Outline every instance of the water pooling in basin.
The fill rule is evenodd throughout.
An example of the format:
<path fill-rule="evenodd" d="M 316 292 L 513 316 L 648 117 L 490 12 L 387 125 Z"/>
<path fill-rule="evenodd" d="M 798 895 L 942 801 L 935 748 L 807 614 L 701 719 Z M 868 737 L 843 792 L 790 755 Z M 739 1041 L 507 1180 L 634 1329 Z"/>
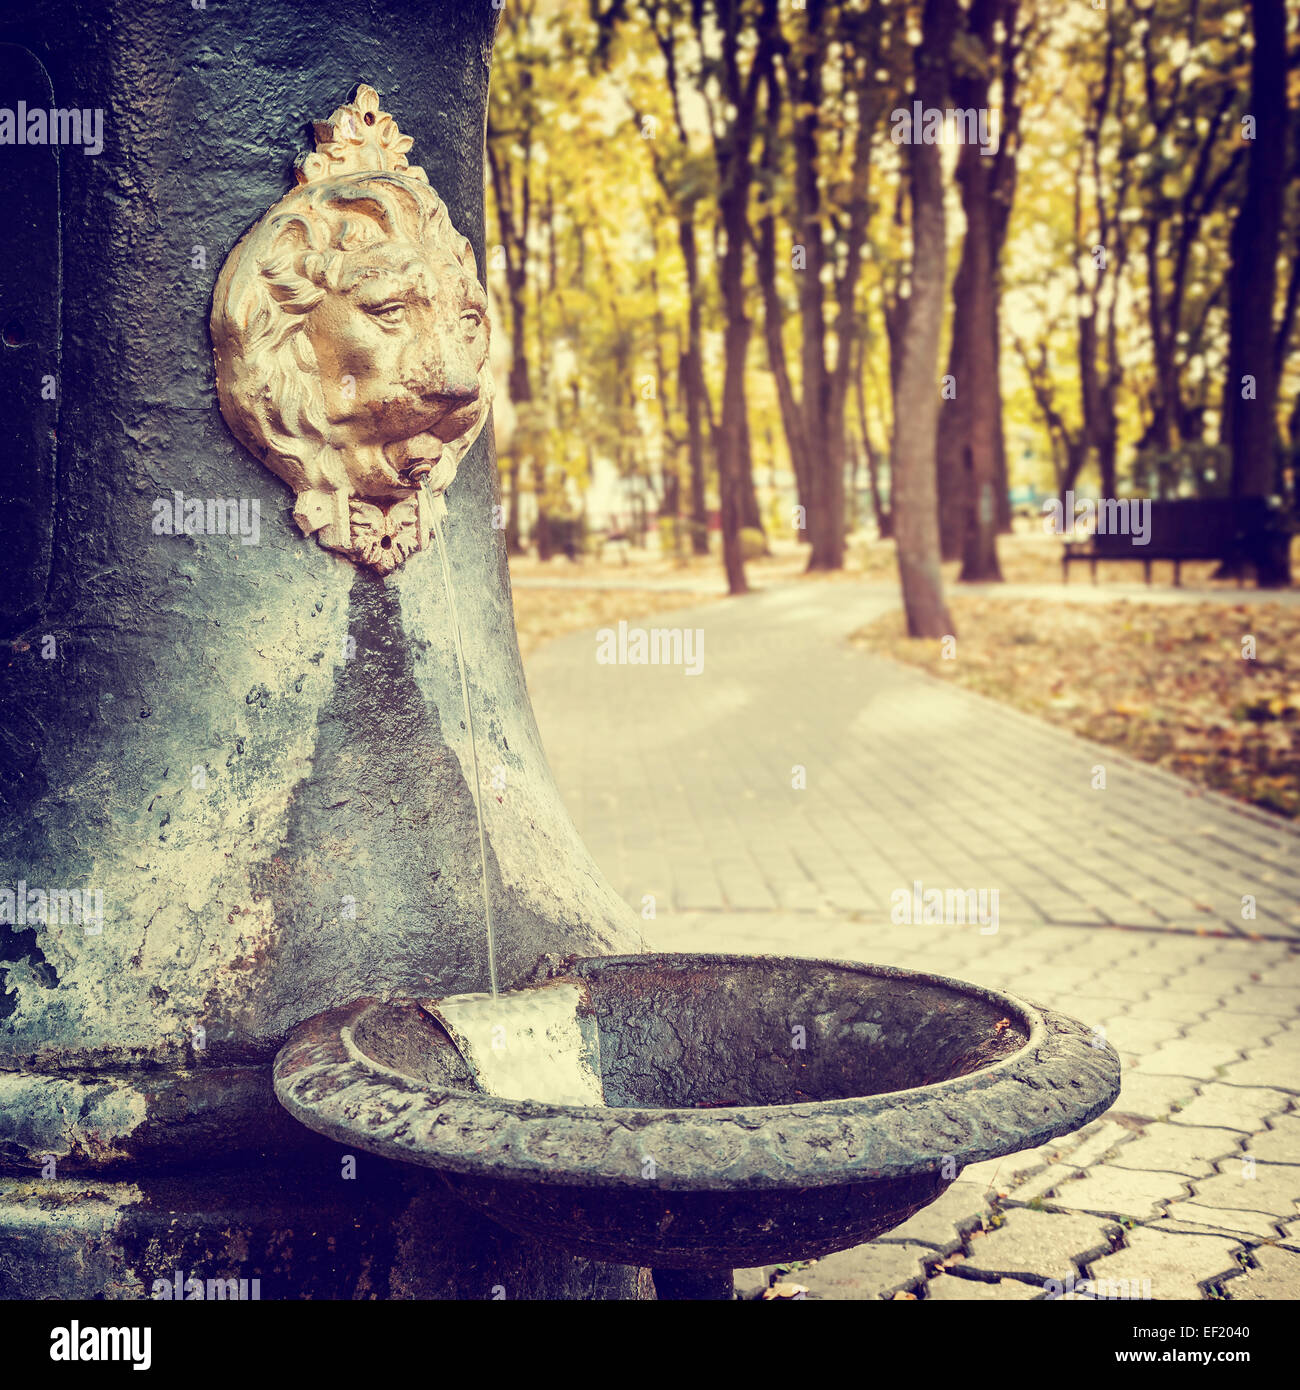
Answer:
<path fill-rule="evenodd" d="M 445 594 L 458 665 L 465 719 L 471 750 L 481 878 L 489 969 L 490 998 L 494 1000 L 499 996 L 494 930 L 489 888 L 480 772 L 461 632 L 456 609 L 441 519 L 446 510 L 443 498 L 438 495 L 430 509 L 440 560 Z"/>
<path fill-rule="evenodd" d="M 597 1027 L 584 990 L 575 983 L 558 983 L 502 995 L 468 994 L 427 1002 L 422 1006 L 442 1025 L 484 1093 L 506 1099 L 528 1099 L 551 1104 L 593 1106 L 604 1105 Z"/>

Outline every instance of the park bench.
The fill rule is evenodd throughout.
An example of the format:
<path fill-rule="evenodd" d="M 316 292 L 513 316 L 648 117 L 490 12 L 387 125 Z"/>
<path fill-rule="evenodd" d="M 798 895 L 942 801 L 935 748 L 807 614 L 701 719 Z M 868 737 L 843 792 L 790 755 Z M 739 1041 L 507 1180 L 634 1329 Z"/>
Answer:
<path fill-rule="evenodd" d="M 1146 584 L 1151 582 L 1151 562 L 1170 559 L 1174 564 L 1174 585 L 1181 585 L 1180 569 L 1182 561 L 1217 561 L 1235 564 L 1240 585 L 1247 565 L 1257 568 L 1266 563 L 1273 547 L 1287 543 L 1288 534 L 1282 511 L 1273 499 L 1253 497 L 1155 500 L 1150 503 L 1149 532 L 1143 545 L 1137 535 L 1099 529 L 1082 540 L 1067 540 L 1062 556 L 1063 582 L 1068 582 L 1070 563 L 1087 560 L 1095 584 L 1098 561 L 1126 560 L 1143 562 Z"/>

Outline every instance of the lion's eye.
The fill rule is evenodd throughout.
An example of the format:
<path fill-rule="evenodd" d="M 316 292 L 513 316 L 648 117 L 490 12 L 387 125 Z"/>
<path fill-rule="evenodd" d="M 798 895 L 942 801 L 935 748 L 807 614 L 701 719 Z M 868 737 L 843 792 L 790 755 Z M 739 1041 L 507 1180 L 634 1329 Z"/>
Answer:
<path fill-rule="evenodd" d="M 479 311 L 470 309 L 463 312 L 460 317 L 463 326 L 467 332 L 471 332 L 476 331 L 482 322 L 482 316 Z"/>
<path fill-rule="evenodd" d="M 372 316 L 387 325 L 394 325 L 401 324 L 406 319 L 407 305 L 402 301 L 394 301 L 370 308 L 366 311 Z"/>

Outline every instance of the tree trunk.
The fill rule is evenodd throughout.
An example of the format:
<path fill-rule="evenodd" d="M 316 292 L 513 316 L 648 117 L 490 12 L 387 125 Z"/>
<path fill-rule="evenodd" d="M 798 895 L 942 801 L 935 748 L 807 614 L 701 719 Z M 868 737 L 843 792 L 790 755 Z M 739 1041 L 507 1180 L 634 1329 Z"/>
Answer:
<path fill-rule="evenodd" d="M 531 205 L 528 154 L 530 147 L 526 142 L 518 210 L 515 201 L 511 169 L 503 141 L 499 145 L 490 129 L 486 146 L 506 262 L 506 276 L 510 316 L 511 360 L 508 381 L 509 394 L 518 414 L 520 425 L 531 424 L 528 408 L 532 395 L 527 353 L 527 244 L 530 226 Z M 526 436 L 532 432 L 517 429 L 510 451 L 510 502 L 505 539 L 509 554 L 520 551 L 519 498 L 521 434 Z M 535 488 L 539 517 L 539 529 L 542 510 L 542 490 Z"/>
<path fill-rule="evenodd" d="M 991 192 L 992 216 L 992 250 L 994 309 L 995 445 L 999 534 L 1010 534 L 1013 530 L 1002 389 L 1002 284 L 1000 268 L 1017 187 L 1017 157 L 1019 152 L 1022 105 L 1019 95 L 1020 75 L 1017 64 L 1029 31 L 1019 25 L 1020 0 L 1003 0 L 993 26 L 1001 22 L 999 71 L 1003 111 L 997 154 L 992 157 Z M 1030 30 L 1035 22 L 1032 18 L 1027 22 Z"/>
<path fill-rule="evenodd" d="M 737 595 L 748 592 L 739 535 L 742 523 L 745 455 L 745 400 L 744 381 L 751 324 L 746 312 L 747 296 L 744 281 L 745 252 L 748 236 L 748 205 L 753 176 L 752 149 L 758 92 L 772 58 L 772 41 L 778 25 L 775 0 L 762 0 L 757 43 L 747 75 L 740 67 L 742 8 L 738 0 L 719 5 L 721 86 L 729 109 L 725 128 L 714 131 L 714 152 L 719 174 L 718 229 L 725 238 L 720 271 L 721 295 L 725 319 L 724 342 L 724 382 L 718 438 L 718 460 L 723 556 L 730 594 Z M 698 31 L 704 22 L 703 5 L 693 12 Z"/>
<path fill-rule="evenodd" d="M 744 528 L 758 531 L 766 537 L 766 533 L 757 497 L 754 476 L 751 436 L 748 413 L 747 394 L 741 417 L 742 422 L 741 477 L 741 523 Z M 742 394 L 744 384 L 742 379 Z"/>
<path fill-rule="evenodd" d="M 1148 289 L 1149 323 L 1155 367 L 1155 387 L 1150 435 L 1151 445 L 1161 454 L 1170 454 L 1174 441 L 1173 419 L 1175 412 L 1174 397 L 1177 391 L 1177 379 L 1173 358 L 1173 345 L 1166 325 L 1165 310 L 1159 279 L 1159 226 L 1153 221 L 1148 227 L 1146 253 Z"/>
<path fill-rule="evenodd" d="M 508 555 L 516 555 L 521 552 L 519 520 L 519 497 L 520 467 L 517 453 L 512 448 L 506 476 L 508 485 L 507 492 L 508 502 L 506 515 L 505 540 Z"/>
<path fill-rule="evenodd" d="M 869 488 L 879 537 L 883 539 L 893 535 L 891 515 L 883 507 L 879 474 L 879 461 L 871 439 L 867 417 L 864 381 L 865 338 L 859 334 L 857 361 L 854 371 L 854 382 L 860 438 L 867 465 Z"/>
<path fill-rule="evenodd" d="M 806 521 L 811 503 L 809 484 L 810 466 L 803 419 L 791 382 L 783 335 L 784 317 L 778 288 L 775 205 L 772 188 L 776 176 L 779 135 L 780 86 L 773 67 L 766 84 L 767 95 L 761 168 L 763 176 L 763 209 L 756 238 L 756 270 L 764 308 L 764 331 L 769 367 L 772 373 L 796 486 L 796 499 Z"/>
<path fill-rule="evenodd" d="M 723 259 L 723 296 L 727 319 L 724 335 L 725 365 L 718 456 L 723 559 L 730 594 L 737 595 L 749 592 L 740 545 L 743 438 L 742 416 L 745 406 L 743 383 L 750 326 L 745 314 L 739 251 L 743 244 L 732 239 L 743 236 L 744 204 L 737 210 L 734 206 L 723 208 L 729 243 Z"/>
<path fill-rule="evenodd" d="M 962 260 L 964 320 L 960 330 L 954 325 L 954 339 L 965 343 L 964 373 L 958 380 L 958 394 L 964 401 L 961 417 L 964 426 L 962 548 L 961 582 L 1002 581 L 996 546 L 998 529 L 997 478 L 997 418 L 1001 409 L 996 362 L 998 356 L 995 247 L 997 243 L 992 204 L 992 161 L 975 142 L 962 144 L 956 165 L 966 223 Z M 953 93 L 958 107 L 983 110 L 989 103 L 988 69 L 953 79 Z M 970 13 L 970 33 L 989 54 L 1001 0 L 977 0 Z"/>
<path fill-rule="evenodd" d="M 882 500 L 879 473 L 879 463 L 877 455 L 868 435 L 863 434 L 862 442 L 867 464 L 869 486 L 874 514 L 880 539 L 887 539 L 893 537 L 892 512 L 884 510 Z"/>
<path fill-rule="evenodd" d="M 894 411 L 895 435 L 892 459 L 892 511 L 904 606 L 909 636 L 937 638 L 954 633 L 943 595 L 936 500 L 936 435 L 938 415 L 937 375 L 945 293 L 946 244 L 941 155 L 939 146 L 916 143 L 910 146 L 913 256 L 910 293 Z M 924 39 L 917 53 L 916 97 L 927 107 L 942 108 L 946 96 L 949 53 L 956 17 L 954 0 L 925 0 L 923 23 Z"/>
<path fill-rule="evenodd" d="M 683 361 L 683 387 L 686 408 L 691 492 L 691 539 L 693 554 L 708 555 L 708 522 L 703 424 L 704 389 L 701 350 L 702 336 L 697 245 L 693 221 L 684 216 L 679 222 L 679 239 L 685 268 L 688 297 L 688 346 Z"/>
<path fill-rule="evenodd" d="M 968 37 L 976 42 L 988 61 L 979 71 L 972 66 L 951 81 L 955 105 L 979 111 L 988 107 L 991 75 L 1001 76 L 1006 123 L 996 155 L 984 153 L 970 143 L 962 145 L 957 167 L 967 225 L 953 291 L 954 312 L 947 374 L 953 378 L 956 396 L 941 400 L 938 451 L 938 476 L 941 552 L 944 559 L 969 558 L 973 542 L 983 557 L 979 565 L 986 571 L 996 568 L 995 534 L 1011 530 L 1001 392 L 1000 287 L 998 272 L 1015 186 L 1014 157 L 1006 146 L 1018 130 L 1019 106 L 1015 100 L 1017 47 L 1008 33 L 998 38 L 999 21 L 1008 32 L 1014 28 L 1017 5 L 1013 0 L 975 0 L 967 19 Z M 983 515 L 991 501 L 994 508 L 993 541 L 984 535 Z"/>
<path fill-rule="evenodd" d="M 537 548 L 538 559 L 542 561 L 549 560 L 553 552 L 550 527 L 550 521 L 545 504 L 545 492 L 546 482 L 544 462 L 535 457 L 533 464 L 533 484 L 537 510 L 533 539 Z"/>
<path fill-rule="evenodd" d="M 721 267 L 722 300 L 726 321 L 724 333 L 724 382 L 718 438 L 718 463 L 723 559 L 730 594 L 737 595 L 749 592 L 739 538 L 742 521 L 742 496 L 744 487 L 745 407 L 744 379 L 750 330 L 743 277 L 749 182 L 747 139 L 743 154 L 740 149 L 741 138 L 733 130 L 732 147 L 725 162 L 718 210 L 726 238 Z"/>
<path fill-rule="evenodd" d="M 997 532 L 1005 536 L 1013 531 L 1010 497 L 1010 484 L 1006 445 L 1002 387 L 1001 358 L 1001 295 L 995 283 L 994 294 L 994 340 L 998 349 L 993 358 L 994 387 L 996 408 L 994 416 L 995 488 L 997 507 Z"/>
<path fill-rule="evenodd" d="M 1250 0 L 1254 32 L 1250 109 L 1257 119 L 1256 134 L 1248 155 L 1246 192 L 1233 229 L 1231 241 L 1229 366 L 1225 395 L 1231 398 L 1232 486 L 1235 497 L 1265 497 L 1275 490 L 1275 418 L 1277 392 L 1273 337 L 1276 266 L 1280 236 L 1287 139 L 1285 14 L 1283 0 Z M 1289 582 L 1289 565 L 1263 566 L 1257 582 L 1271 586 Z M 1242 397 L 1246 377 L 1254 378 L 1254 399 Z"/>
<path fill-rule="evenodd" d="M 811 547 L 808 570 L 842 569 L 844 548 L 844 440 L 842 408 L 837 429 L 826 361 L 826 321 L 823 278 L 825 262 L 818 164 L 820 114 L 822 103 L 822 69 L 828 41 L 824 0 L 807 0 L 807 43 L 792 79 L 794 177 L 798 238 L 804 252 L 804 268 L 796 277 L 801 325 L 801 360 L 803 435 L 807 443 L 809 498 L 807 520 Z"/>
<path fill-rule="evenodd" d="M 997 351 L 994 283 L 989 222 L 989 164 L 974 144 L 963 145 L 957 166 L 967 221 L 966 240 L 972 247 L 967 301 L 971 347 L 961 388 L 965 395 L 966 448 L 961 582 L 1002 581 L 997 554 L 997 503 L 996 416 L 999 410 L 995 361 Z"/>
<path fill-rule="evenodd" d="M 971 285 L 971 262 L 974 256 L 974 245 L 968 225 L 952 290 L 953 310 L 951 339 L 946 374 L 951 377 L 955 394 L 946 396 L 941 392 L 938 406 L 939 424 L 936 448 L 936 479 L 941 558 L 945 561 L 957 559 L 962 555 L 968 506 L 966 461 L 969 450 L 969 406 L 974 385 L 969 376 L 971 328 L 970 313 Z"/>

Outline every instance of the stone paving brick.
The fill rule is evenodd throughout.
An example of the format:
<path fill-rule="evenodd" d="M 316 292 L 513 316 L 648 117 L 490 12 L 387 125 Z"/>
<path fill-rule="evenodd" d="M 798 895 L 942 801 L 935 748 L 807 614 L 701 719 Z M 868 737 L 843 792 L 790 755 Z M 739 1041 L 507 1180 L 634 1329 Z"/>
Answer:
<path fill-rule="evenodd" d="M 1262 1133 L 1256 1133 L 1246 1142 L 1246 1152 L 1252 1155 L 1260 1162 L 1288 1164 L 1300 1164 L 1300 1114 L 1287 1114 L 1273 1117 L 1269 1122 L 1269 1129 Z"/>
<path fill-rule="evenodd" d="M 1048 1163 L 1050 1150 L 1032 1150 L 974 1164 L 962 1170 L 960 1176 L 963 1182 L 974 1184 L 982 1190 L 994 1193 L 1010 1191 L 1026 1180 L 1044 1169 Z"/>
<path fill-rule="evenodd" d="M 955 1276 L 951 1274 L 939 1274 L 924 1285 L 926 1301 L 1025 1301 L 1043 1298 L 1042 1286 L 1015 1279 L 988 1280 Z"/>
<path fill-rule="evenodd" d="M 1065 1012 L 1090 1025 L 1103 1018 L 1112 1016 L 1124 1008 L 1145 1009 L 1145 1002 L 1111 996 L 1091 994 L 1070 994 L 1066 1000 Z M 1007 985 L 1010 992 L 1015 993 L 1014 979 Z"/>
<path fill-rule="evenodd" d="M 946 1256 L 962 1248 L 964 1238 L 968 1232 L 979 1227 L 991 1209 L 991 1200 L 983 1187 L 971 1182 L 957 1181 L 935 1202 L 892 1231 L 878 1238 L 874 1244 L 917 1244 L 929 1247 L 937 1254 Z"/>
<path fill-rule="evenodd" d="M 1086 968 L 1073 968 L 1052 964 L 1048 964 L 1019 974 L 1015 991 L 1027 998 L 1044 991 L 1056 993 L 1066 992 L 1073 995 L 1086 992 L 1083 988 L 1086 982 L 1093 980 L 1096 972 Z"/>
<path fill-rule="evenodd" d="M 1134 1130 L 1104 1117 L 1073 1136 L 1064 1136 L 1062 1140 L 1053 1142 L 1058 1146 L 1055 1151 L 1058 1161 L 1080 1170 L 1089 1168 L 1134 1139 Z"/>
<path fill-rule="evenodd" d="M 1183 968 L 1169 977 L 1165 986 L 1166 991 L 1177 994 L 1192 993 L 1222 993 L 1233 994 L 1241 987 L 1252 983 L 1253 966 L 1237 967 L 1204 964 Z"/>
<path fill-rule="evenodd" d="M 1227 1066 L 1221 1074 L 1222 1080 L 1233 1085 L 1256 1087 L 1268 1087 L 1300 1094 L 1300 1058 L 1293 1049 L 1274 1046 L 1271 1042 L 1246 1050 L 1244 1058 Z"/>
<path fill-rule="evenodd" d="M 1153 1052 L 1163 1045 L 1176 1041 L 1185 1025 L 1173 1020 L 1138 1017 L 1123 1015 L 1101 1020 L 1099 1026 L 1104 1029 L 1106 1039 L 1123 1055 L 1128 1054 L 1138 1056 Z"/>
<path fill-rule="evenodd" d="M 1187 963 L 1193 963 L 1199 956 L 1185 961 L 1177 959 L 1173 954 L 1162 951 L 1157 958 L 1153 951 L 1155 941 L 1132 933 L 1116 933 L 1090 934 L 1080 935 L 1078 941 L 1059 954 L 1062 963 L 1072 966 L 1092 966 L 1094 970 L 1115 966 L 1122 962 L 1125 969 L 1131 972 L 1154 969 L 1165 975 Z"/>
<path fill-rule="evenodd" d="M 1121 1090 L 1112 1111 L 1150 1119 L 1161 1119 L 1193 1101 L 1196 1095 L 1197 1083 L 1184 1077 L 1150 1076 L 1129 1066 L 1121 1073 Z"/>
<path fill-rule="evenodd" d="M 1086 1171 L 1080 1176 L 1068 1164 L 1055 1166 L 1035 1176 L 1026 1187 L 1016 1189 L 1007 1200 L 1018 1204 L 1028 1201 L 1038 1201 L 1054 1210 L 1092 1213 L 1116 1218 L 1143 1221 L 1160 1218 L 1166 1203 L 1186 1197 L 1190 1180 L 1177 1173 L 1123 1168 L 1106 1164 Z"/>
<path fill-rule="evenodd" d="M 1203 1296 L 1203 1287 L 1235 1274 L 1241 1269 L 1236 1254 L 1242 1248 L 1238 1242 L 1216 1236 L 1168 1233 L 1145 1227 L 1137 1227 L 1125 1233 L 1126 1248 L 1093 1261 L 1089 1273 L 1098 1282 L 1097 1293 L 1113 1297 L 1119 1295 L 1105 1286 L 1111 1281 L 1126 1281 L 1129 1297 L 1135 1288 L 1141 1291 L 1136 1295 L 1157 1300 L 1198 1299 Z"/>
<path fill-rule="evenodd" d="M 1294 1019 L 1300 1011 L 1300 989 L 1271 987 L 1263 984 L 1254 984 L 1242 987 L 1224 999 L 1224 1007 L 1227 1011 L 1241 1013 L 1257 1013 Z"/>
<path fill-rule="evenodd" d="M 1264 1213 L 1211 1207 L 1188 1201 L 1169 1204 L 1167 1218 L 1160 1223 L 1160 1230 L 1202 1233 L 1217 1232 L 1238 1237 L 1246 1236 L 1261 1240 L 1274 1240 L 1277 1236 L 1275 1220 Z"/>
<path fill-rule="evenodd" d="M 887 1297 L 893 1293 L 914 1287 L 923 1282 L 925 1262 L 935 1257 L 934 1249 L 916 1244 L 886 1245 L 871 1243 L 824 1257 L 786 1278 L 806 1286 L 808 1299 L 870 1300 Z"/>
<path fill-rule="evenodd" d="M 1211 1177 L 1216 1171 L 1215 1163 L 1236 1153 L 1240 1150 L 1241 1135 L 1225 1129 L 1157 1123 L 1142 1136 L 1112 1155 L 1109 1161 L 1115 1167 L 1177 1173 L 1185 1177 Z"/>
<path fill-rule="evenodd" d="M 1222 939 L 1209 944 L 1203 960 L 1206 965 L 1258 970 L 1264 965 L 1285 966 L 1288 962 L 1295 963 L 1300 961 L 1294 946 L 1281 942 Z M 1297 898 L 1300 901 L 1300 880 L 1296 880 Z M 1289 983 L 1284 975 L 1277 983 L 1284 984 Z M 1300 977 L 1290 982 L 1300 985 Z"/>
<path fill-rule="evenodd" d="M 1165 1045 L 1143 1057 L 1139 1065 L 1141 1070 L 1150 1075 L 1173 1075 L 1208 1081 L 1224 1075 L 1224 1069 L 1239 1059 L 1239 1048 L 1223 1044 L 1210 1044 L 1176 1041 Z"/>
<path fill-rule="evenodd" d="M 1200 968 L 1199 963 L 1191 958 L 1179 955 L 1174 948 L 1193 939 L 1168 932 L 1150 937 L 1155 946 L 1148 954 L 1118 961 L 1114 968 L 1136 977 L 1154 977 L 1158 987 L 1168 981 L 1182 978 L 1184 971 L 1189 968 Z M 1215 993 L 1214 986 L 1207 986 L 1203 992 Z M 1181 993 L 1202 993 L 1188 989 Z"/>
<path fill-rule="evenodd" d="M 1017 1208 L 1007 1211 L 1002 1225 L 982 1236 L 971 1238 L 969 1256 L 960 1265 L 964 1272 L 1002 1278 L 1009 1277 L 1031 1282 L 1054 1278 L 1063 1282 L 1067 1277 L 1078 1276 L 1078 1266 L 1110 1251 L 1114 1227 L 1088 1217 Z"/>
<path fill-rule="evenodd" d="M 733 1273 L 733 1284 L 736 1298 L 747 1301 L 759 1298 L 763 1290 L 769 1287 L 772 1271 L 767 1267 L 735 1269 Z"/>
<path fill-rule="evenodd" d="M 1144 1000 L 1152 993 L 1161 988 L 1161 977 L 1147 974 L 1126 974 L 1121 967 L 1110 971 L 1094 972 L 1091 979 L 1079 985 L 1077 992 L 1079 996 L 1123 1000 L 1134 1002 Z"/>
<path fill-rule="evenodd" d="M 1091 999 L 1066 990 L 1058 991 L 1038 990 L 1028 1001 L 1041 1008 L 1059 1010 L 1090 1025 L 1103 1013 L 1112 1012 L 1119 1001 L 1113 1000 Z M 1017 982 L 1014 977 L 1005 987 L 1009 993 L 1020 993 L 1016 987 Z"/>
<path fill-rule="evenodd" d="M 1272 1089 L 1211 1083 L 1201 1087 L 1197 1097 L 1170 1118 L 1173 1123 L 1227 1128 L 1253 1133 L 1263 1128 L 1265 1119 L 1290 1109 L 1292 1099 L 1284 1092 Z"/>
<path fill-rule="evenodd" d="M 1295 1300 L 1300 1289 L 1300 1253 L 1261 1245 L 1251 1252 L 1252 1266 L 1225 1286 L 1224 1292 L 1231 1301 L 1256 1301 Z"/>
<path fill-rule="evenodd" d="M 1192 1201 L 1221 1210 L 1253 1211 L 1266 1213 L 1278 1223 L 1293 1220 L 1300 1205 L 1300 1165 L 1248 1164 L 1240 1158 L 1220 1161 L 1216 1175 L 1193 1183 Z"/>
<path fill-rule="evenodd" d="M 1291 952 L 1283 959 L 1268 965 L 1260 972 L 1261 976 L 1259 983 L 1265 986 L 1300 988 L 1300 957 Z"/>
<path fill-rule="evenodd" d="M 1139 1012 L 1142 1017 L 1152 1019 L 1170 1019 L 1192 1024 L 1203 1019 L 1222 1007 L 1222 997 L 1217 994 L 1191 994 L 1173 995 L 1157 991 L 1144 1001 Z"/>
<path fill-rule="evenodd" d="M 1183 1040 L 1189 1043 L 1229 1045 L 1240 1052 L 1285 1032 L 1284 1020 L 1269 1015 L 1232 1013 L 1220 1010 L 1197 1022 L 1183 1027 Z"/>

